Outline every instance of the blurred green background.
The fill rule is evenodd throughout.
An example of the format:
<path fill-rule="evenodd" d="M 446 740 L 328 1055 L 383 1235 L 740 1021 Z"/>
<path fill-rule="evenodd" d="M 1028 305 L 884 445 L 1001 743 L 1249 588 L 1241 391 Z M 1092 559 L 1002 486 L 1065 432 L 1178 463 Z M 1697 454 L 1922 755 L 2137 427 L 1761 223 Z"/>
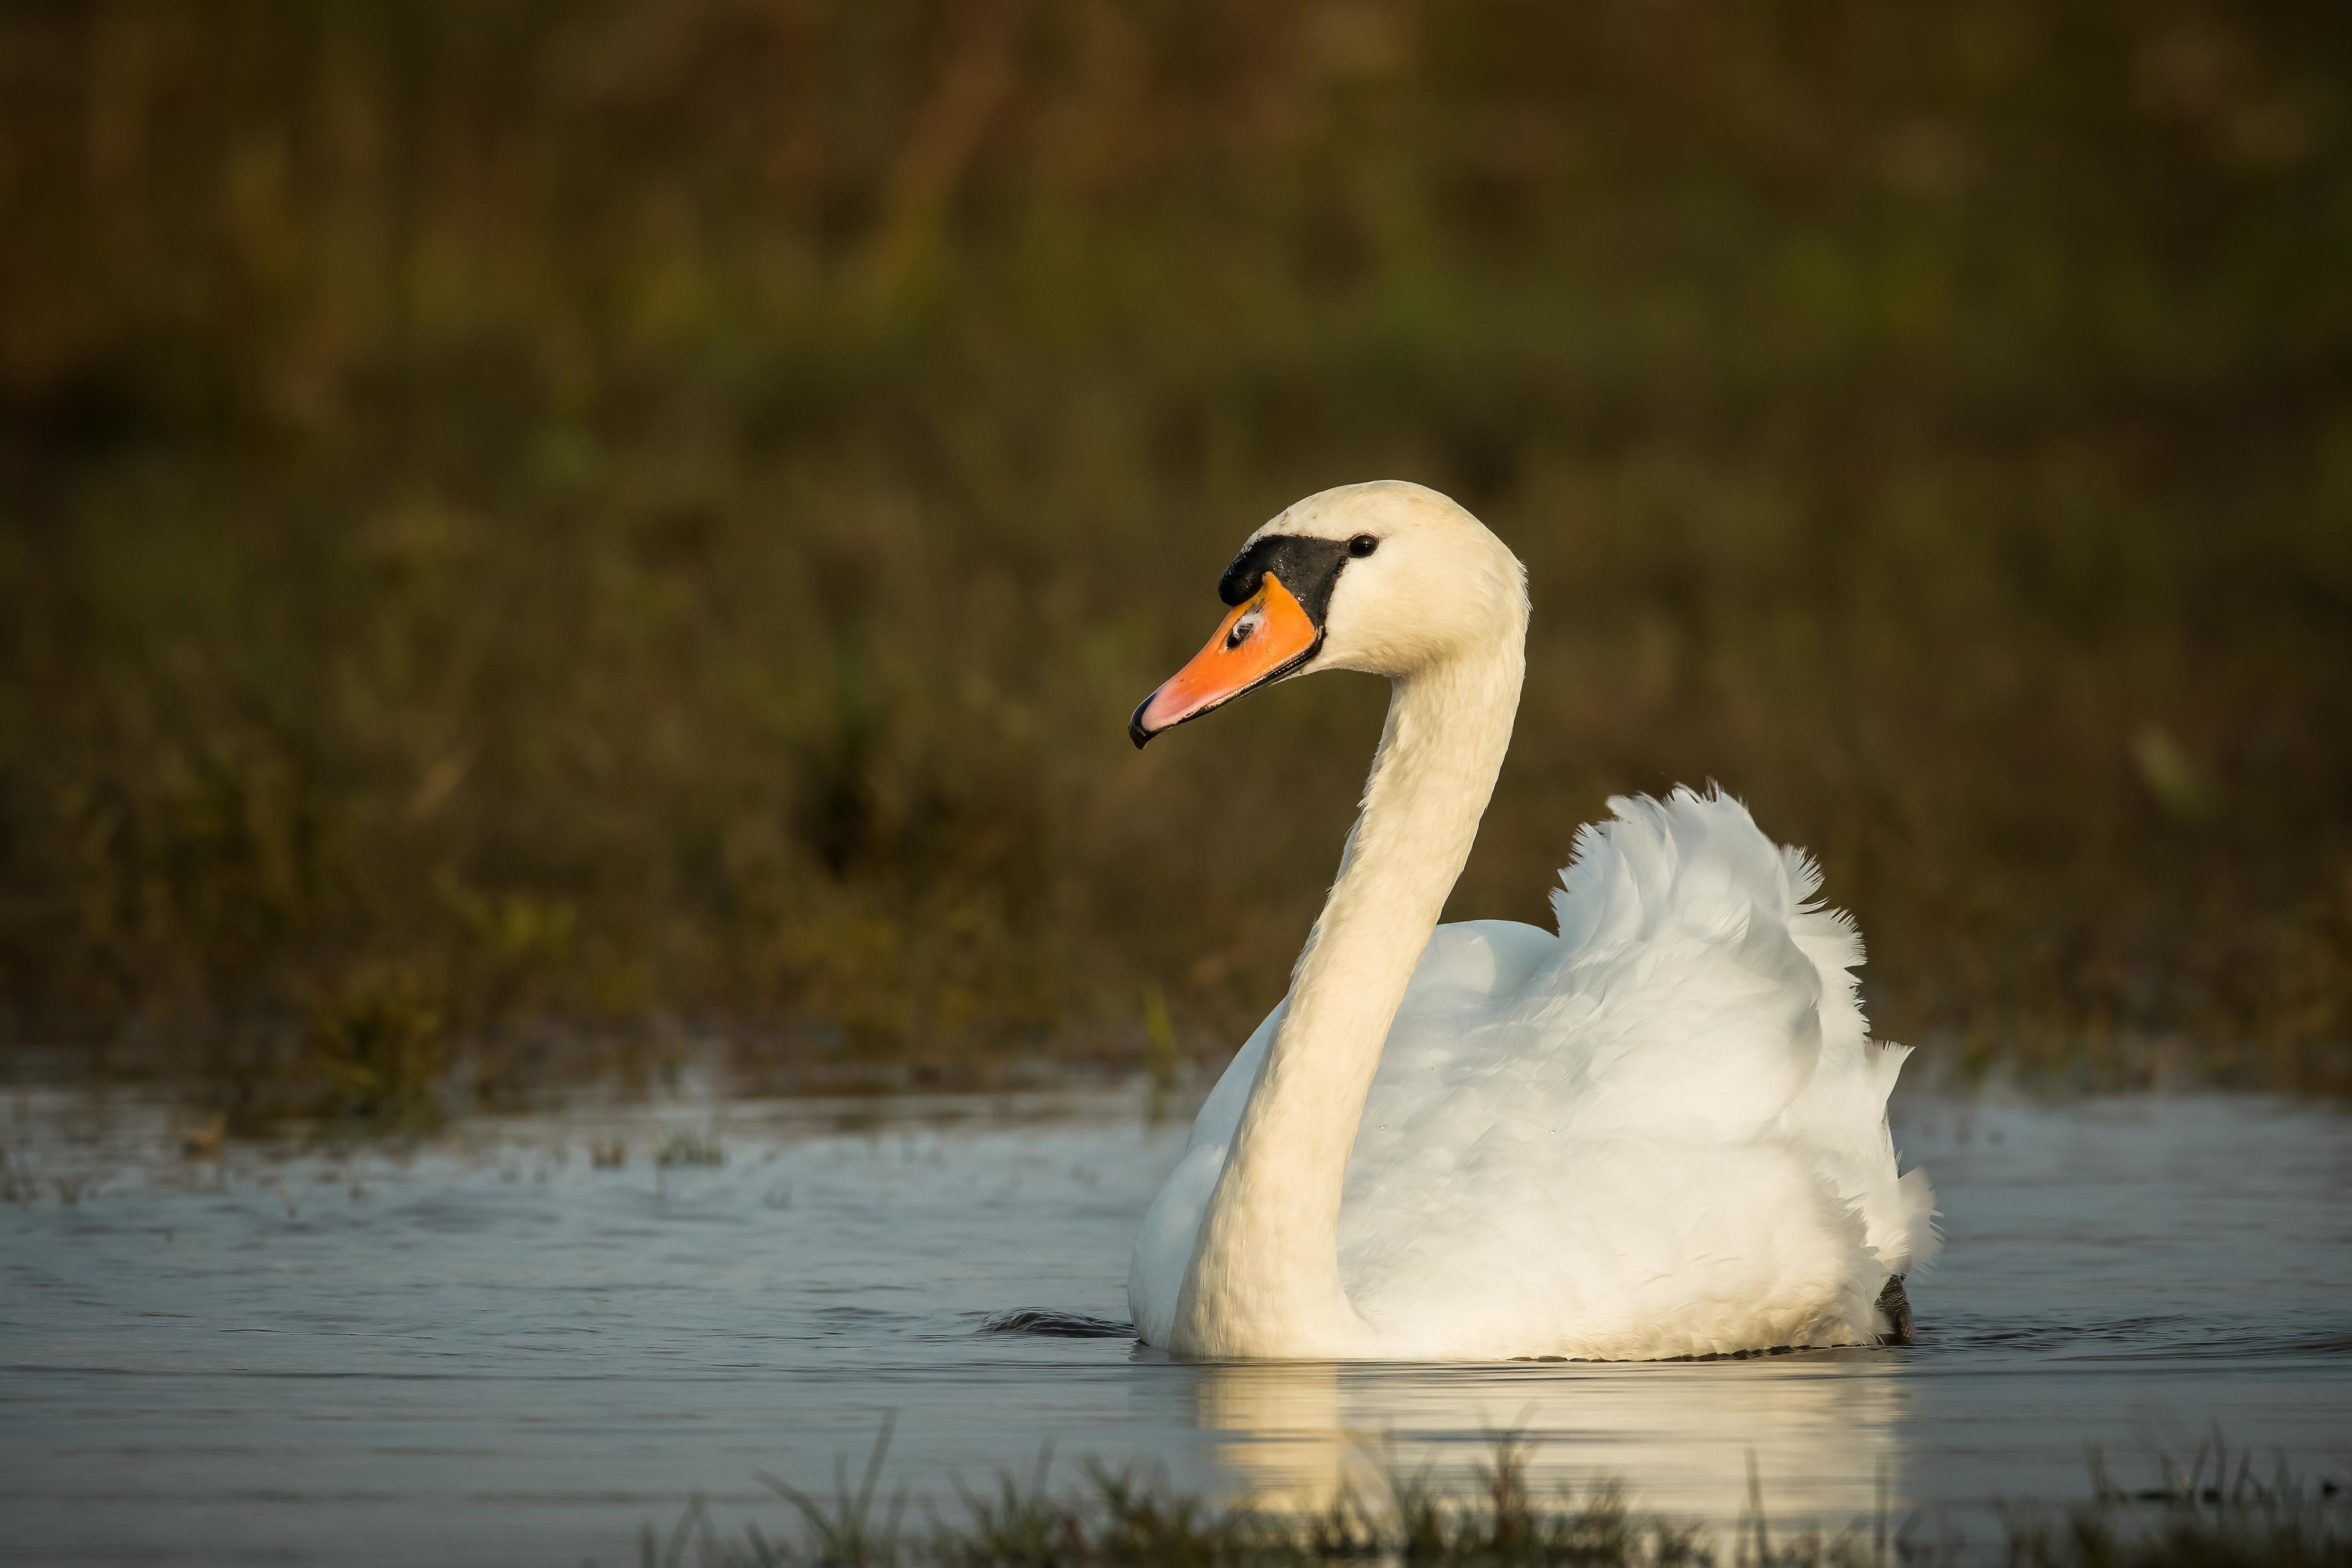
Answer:
<path fill-rule="evenodd" d="M 2188 0 L 1541 4 L 403 0 L 194 4 L 139 0 L 0 8 L 0 969 L 12 1052 L 199 1082 L 237 1114 L 319 1108 L 373 1118 L 719 1050 L 751 1082 L 1000 1082 L 1041 1063 L 1219 1059 L 1274 999 L 1335 863 L 1385 694 L 1360 677 L 1289 685 L 1137 756 L 1125 715 L 1211 628 L 1215 575 L 1244 533 L 1301 493 L 1367 476 L 1412 477 L 1463 500 L 1527 559 L 1537 613 L 1518 737 L 1453 914 L 1542 919 L 1549 873 L 1610 793 L 1719 779 L 1779 837 L 1810 845 L 1873 941 L 1866 991 L 1880 1030 L 1962 1072 L 2003 1063 L 2093 1084 L 2176 1075 L 2328 1090 L 2352 1073 L 2352 7 Z"/>

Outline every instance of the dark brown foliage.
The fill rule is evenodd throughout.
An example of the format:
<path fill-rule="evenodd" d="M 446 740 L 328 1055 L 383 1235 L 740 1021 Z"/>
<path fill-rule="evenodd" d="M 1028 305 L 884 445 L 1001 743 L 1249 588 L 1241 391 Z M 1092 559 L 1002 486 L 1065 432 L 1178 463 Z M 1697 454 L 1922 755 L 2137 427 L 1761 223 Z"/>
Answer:
<path fill-rule="evenodd" d="M 1811 845 L 1873 939 L 1870 997 L 1884 1031 L 2107 1079 L 2169 1067 L 2273 1084 L 2345 1084 L 2352 974 L 2352 13 L 2336 5 L 1943 0 L 1936 5 L 872 3 L 362 0 L 329 5 L 121 2 L 0 13 L 0 971 L 18 1040 L 156 1041 L 165 1059 L 249 1069 L 347 1055 L 311 1078 L 406 1116 L 399 1074 L 461 1040 L 484 1089 L 529 1081 L 555 1038 L 631 1051 L 707 1021 L 761 1063 L 831 1046 L 855 1059 L 987 1061 L 1037 1049 L 1133 1057 L 1146 988 L 1160 985 L 1194 1050 L 1224 1049 L 1274 998 L 1336 856 L 1381 694 L 1331 680 L 1272 694 L 1134 757 L 1122 717 L 1214 619 L 1216 571 L 1244 531 L 1301 492 L 1375 475 L 1429 481 L 1478 510 L 1529 562 L 1538 618 L 1520 737 L 1454 912 L 1540 918 L 1544 875 L 1609 792 L 1720 779 L 1779 835 Z"/>

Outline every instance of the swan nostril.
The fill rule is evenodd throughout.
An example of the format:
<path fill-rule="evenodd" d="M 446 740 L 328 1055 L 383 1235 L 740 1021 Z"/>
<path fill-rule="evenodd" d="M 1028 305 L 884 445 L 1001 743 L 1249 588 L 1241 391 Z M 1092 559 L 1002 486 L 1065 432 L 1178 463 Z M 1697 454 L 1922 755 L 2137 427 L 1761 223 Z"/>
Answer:
<path fill-rule="evenodd" d="M 1255 629 L 1255 623 L 1249 621 L 1237 622 L 1228 634 L 1224 643 L 1229 651 L 1237 648 L 1252 635 Z"/>

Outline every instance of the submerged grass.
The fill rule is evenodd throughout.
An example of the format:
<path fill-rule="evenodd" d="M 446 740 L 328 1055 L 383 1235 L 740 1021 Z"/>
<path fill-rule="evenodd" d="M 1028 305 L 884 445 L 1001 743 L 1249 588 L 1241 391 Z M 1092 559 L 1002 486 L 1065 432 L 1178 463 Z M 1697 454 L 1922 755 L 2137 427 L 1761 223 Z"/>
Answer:
<path fill-rule="evenodd" d="M 113 0 L 0 18 L 0 1038 L 200 1081 L 238 1125 L 284 1110 L 415 1125 L 449 1097 L 497 1103 L 560 1071 L 647 1075 L 716 1034 L 748 1074 L 986 1075 L 1039 1054 L 1150 1066 L 1226 1051 L 1275 998 L 1335 861 L 1379 713 L 1370 684 L 1283 688 L 1135 757 L 1123 716 L 1206 630 L 1217 570 L 1243 533 L 1302 492 L 1375 474 L 1427 480 L 1466 501 L 1528 559 L 1538 609 L 1519 737 L 1451 914 L 1542 919 L 1545 877 L 1610 792 L 1717 779 L 1817 854 L 1874 943 L 1868 997 L 1883 1029 L 1968 1071 L 2002 1061 L 2093 1084 L 2168 1074 L 2325 1090 L 2352 1071 L 2352 14 L 2338 5 L 1977 0 L 1713 8 L 1369 0 L 1342 5 L 371 0 L 329 6 Z"/>
<path fill-rule="evenodd" d="M 874 1505 L 889 1433 L 886 1424 L 854 1492 L 842 1473 L 830 1505 L 763 1476 L 802 1515 L 798 1539 L 769 1537 L 755 1523 L 728 1534 L 698 1498 L 667 1535 L 646 1530 L 639 1549 L 644 1568 L 1041 1568 L 1095 1563 L 1179 1568 L 1361 1562 L 1405 1564 L 1658 1565 L 1740 1564 L 1752 1568 L 1886 1568 L 1887 1564 L 2008 1563 L 2012 1568 L 2161 1568 L 2243 1564 L 2247 1568 L 2335 1568 L 2352 1563 L 2352 1520 L 2333 1487 L 2309 1490 L 2284 1472 L 2261 1481 L 2243 1465 L 2232 1484 L 2200 1487 L 2208 1452 L 2202 1447 L 2186 1485 L 2168 1462 L 2166 1487 L 2130 1495 L 2114 1489 L 2095 1454 L 2093 1500 L 2075 1507 L 2005 1510 L 1999 1540 L 1971 1542 L 1951 1531 L 1879 1515 L 1838 1531 L 1776 1529 L 1751 1458 L 1748 1516 L 1720 1539 L 1697 1525 L 1637 1513 L 1613 1485 L 1539 1496 L 1529 1484 L 1525 1440 L 1501 1437 L 1466 1492 L 1447 1491 L 1422 1475 L 1388 1469 L 1378 1498 L 1348 1493 L 1311 1513 L 1215 1508 L 1132 1474 L 1088 1466 L 1088 1490 L 1058 1494 L 1049 1488 L 1050 1446 L 1025 1481 L 1005 1472 L 993 1493 L 963 1492 L 962 1521 L 932 1520 L 928 1531 L 902 1531 L 903 1490 L 877 1521 Z M 2227 1451 L 2214 1443 L 2214 1472 L 2227 1481 Z"/>

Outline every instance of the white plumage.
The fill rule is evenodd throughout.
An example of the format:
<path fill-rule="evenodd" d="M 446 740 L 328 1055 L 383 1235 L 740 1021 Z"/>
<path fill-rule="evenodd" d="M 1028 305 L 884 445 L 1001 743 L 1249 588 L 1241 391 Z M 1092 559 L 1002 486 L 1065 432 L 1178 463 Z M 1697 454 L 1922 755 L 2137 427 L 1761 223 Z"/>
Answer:
<path fill-rule="evenodd" d="M 1382 1356 L 1479 1360 L 1515 1355 L 1645 1359 L 1780 1346 L 1868 1343 L 1885 1332 L 1873 1305 L 1885 1280 L 1926 1265 L 1937 1247 L 1925 1172 L 1898 1176 L 1884 1108 L 1906 1049 L 1870 1041 L 1853 992 L 1862 944 L 1848 917 L 1814 901 L 1820 877 L 1805 856 L 1772 845 L 1737 800 L 1680 790 L 1664 801 L 1618 798 L 1611 823 L 1585 827 L 1553 902 L 1560 935 L 1507 920 L 1444 925 L 1432 936 L 1387 1040 L 1347 1168 L 1339 1239 L 1339 1271 Z M 1198 1224 L 1260 1062 L 1286 1009 L 1278 1006 L 1232 1061 L 1197 1118 L 1183 1160 L 1151 1208 L 1134 1252 L 1129 1301 L 1142 1338 L 1165 1345 Z"/>
<path fill-rule="evenodd" d="M 1820 903 L 1814 864 L 1763 835 L 1740 802 L 1716 793 L 1612 800 L 1613 821 L 1582 829 L 1553 902 L 1558 935 L 1507 921 L 1431 926 L 1486 800 L 1517 699 L 1525 601 L 1470 612 L 1450 641 L 1418 628 L 1412 668 L 1383 667 L 1361 648 L 1394 594 L 1411 591 L 1493 536 L 1449 502 L 1416 487 L 1384 485 L 1313 497 L 1264 529 L 1337 538 L 1378 526 L 1390 576 L 1339 580 L 1318 660 L 1390 674 L 1398 693 L 1341 876 L 1286 998 L 1236 1055 L 1200 1113 L 1182 1160 L 1149 1211 L 1132 1257 L 1129 1301 L 1142 1338 L 1192 1354 L 1484 1360 L 1525 1356 L 1633 1359 L 1876 1341 L 1889 1328 L 1875 1304 L 1885 1282 L 1927 1263 L 1937 1247 L 1925 1174 L 1898 1175 L 1885 1105 L 1906 1050 L 1870 1041 L 1854 988 L 1863 946 L 1851 919 Z M 1397 538 L 1444 542 L 1446 553 L 1388 547 Z"/>

